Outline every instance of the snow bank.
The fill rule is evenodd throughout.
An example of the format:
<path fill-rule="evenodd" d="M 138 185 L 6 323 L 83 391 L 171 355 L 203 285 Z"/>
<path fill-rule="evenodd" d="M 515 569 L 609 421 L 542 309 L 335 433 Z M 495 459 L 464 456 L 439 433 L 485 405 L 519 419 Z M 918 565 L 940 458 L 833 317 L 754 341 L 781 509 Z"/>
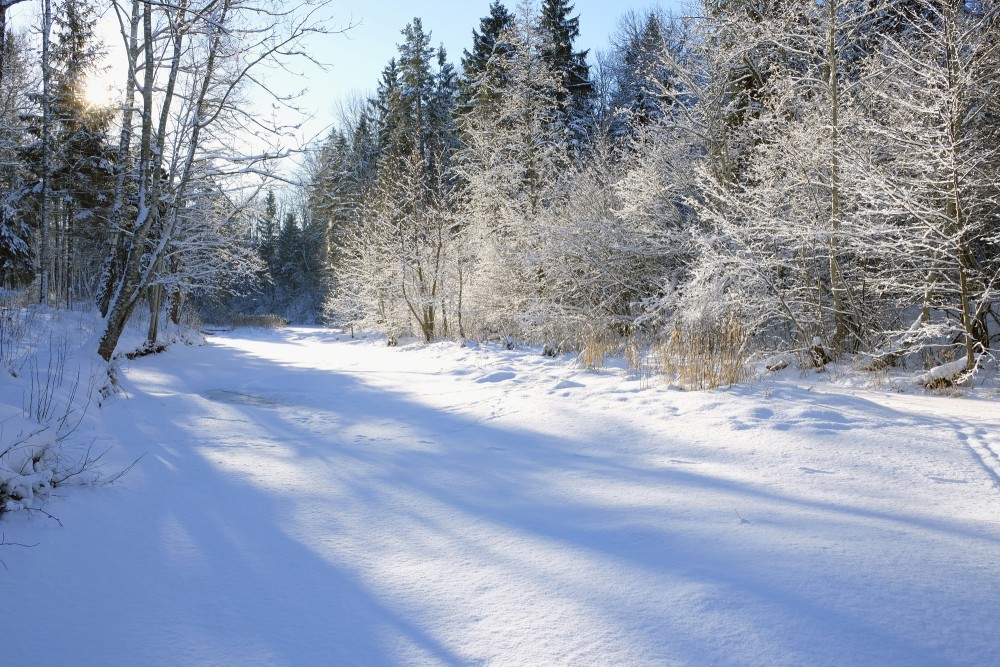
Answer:
<path fill-rule="evenodd" d="M 951 385 L 956 378 L 967 370 L 967 360 L 964 357 L 935 367 L 920 375 L 916 379 L 916 383 L 923 386 L 928 387 L 934 386 L 942 384 Z M 972 367 L 974 368 L 979 359 L 978 355 Z"/>

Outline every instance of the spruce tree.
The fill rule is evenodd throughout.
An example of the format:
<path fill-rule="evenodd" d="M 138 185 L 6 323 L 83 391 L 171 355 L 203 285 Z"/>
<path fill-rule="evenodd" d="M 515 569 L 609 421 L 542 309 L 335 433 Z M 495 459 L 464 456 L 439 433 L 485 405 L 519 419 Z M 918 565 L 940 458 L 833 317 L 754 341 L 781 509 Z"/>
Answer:
<path fill-rule="evenodd" d="M 257 236 L 258 242 L 258 252 L 261 259 L 267 268 L 269 278 L 273 281 L 277 268 L 276 250 L 278 226 L 278 219 L 277 200 L 273 190 L 268 190 L 263 203 L 264 207 L 258 222 Z"/>
<path fill-rule="evenodd" d="M 472 51 L 464 50 L 461 62 L 463 73 L 461 78 L 458 108 L 461 114 L 468 113 L 475 106 L 488 106 L 495 105 L 506 83 L 504 62 L 511 57 L 513 47 L 504 35 L 514 26 L 514 15 L 498 0 L 491 3 L 489 16 L 481 19 L 479 31 L 473 30 L 473 40 Z"/>
<path fill-rule="evenodd" d="M 279 297 L 283 299 L 287 305 L 298 296 L 303 284 L 303 233 L 294 212 L 288 211 L 285 216 L 276 240 L 275 257 L 275 273 L 273 277 Z"/>
<path fill-rule="evenodd" d="M 113 160 L 108 137 L 113 117 L 112 109 L 91 106 L 86 100 L 85 89 L 88 77 L 95 73 L 104 48 L 95 34 L 98 17 L 96 4 L 90 0 L 64 0 L 56 8 L 54 21 L 56 30 L 51 57 L 52 156 L 50 170 L 52 202 L 53 262 L 52 290 L 69 303 L 76 289 L 90 294 L 97 285 L 89 283 L 95 279 L 104 243 L 104 225 L 111 203 L 107 195 L 112 189 L 112 176 L 109 166 Z"/>
<path fill-rule="evenodd" d="M 587 61 L 588 50 L 574 51 L 574 42 L 579 35 L 579 16 L 570 16 L 575 7 L 567 0 L 544 0 L 538 22 L 542 38 L 541 55 L 548 65 L 561 79 L 561 85 L 556 95 L 562 122 L 570 131 L 571 136 L 578 146 L 585 141 L 592 114 L 593 84 L 590 79 Z"/>
<path fill-rule="evenodd" d="M 680 56 L 683 49 L 684 29 L 682 23 L 652 10 L 644 16 L 632 13 L 623 17 L 616 36 L 612 38 L 613 48 L 611 69 L 613 82 L 609 100 L 611 119 L 609 133 L 614 140 L 619 141 L 638 132 L 663 118 L 667 106 L 682 103 L 679 94 L 679 80 L 668 62 Z"/>

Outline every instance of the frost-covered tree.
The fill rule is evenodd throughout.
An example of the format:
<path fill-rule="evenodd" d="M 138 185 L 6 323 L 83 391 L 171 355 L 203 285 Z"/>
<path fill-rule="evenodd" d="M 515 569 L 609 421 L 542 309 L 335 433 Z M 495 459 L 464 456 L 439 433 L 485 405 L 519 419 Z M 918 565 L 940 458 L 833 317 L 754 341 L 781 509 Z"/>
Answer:
<path fill-rule="evenodd" d="M 874 56 L 872 77 L 880 82 L 873 87 L 872 158 L 865 166 L 865 201 L 870 211 L 866 230 L 874 251 L 881 255 L 872 279 L 873 287 L 893 297 L 901 315 L 916 308 L 919 314 L 908 334 L 909 341 L 922 334 L 938 342 L 959 344 L 967 369 L 974 367 L 977 356 L 990 347 L 988 316 L 996 310 L 1000 280 L 1000 240 L 996 221 L 1000 206 L 1000 187 L 995 179 L 1000 158 L 1000 138 L 994 101 L 1000 86 L 1000 57 L 997 40 L 997 5 L 956 2 L 933 3 L 901 18 L 898 34 L 884 36 L 881 50 Z M 899 322 L 905 330 L 909 317 Z"/>
<path fill-rule="evenodd" d="M 543 227 L 542 213 L 565 199 L 564 176 L 568 171 L 565 125 L 561 122 L 560 97 L 566 98 L 561 77 L 543 56 L 544 36 L 535 23 L 530 3 L 521 3 L 515 23 L 503 39 L 513 48 L 496 64 L 504 71 L 501 77 L 484 76 L 473 82 L 479 94 L 499 97 L 497 104 L 477 108 L 462 118 L 462 133 L 467 145 L 460 154 L 458 171 L 464 182 L 463 278 L 464 282 L 463 319 L 475 322 L 474 327 L 495 333 L 525 335 L 533 331 L 544 314 L 545 267 L 540 264 L 537 250 Z M 503 89 L 490 89 L 496 80 L 502 82 Z"/>
<path fill-rule="evenodd" d="M 857 186 L 849 181 L 858 170 L 846 168 L 844 161 L 863 152 L 863 137 L 859 130 L 861 87 L 844 85 L 858 74 L 847 56 L 856 52 L 864 36 L 857 7 L 835 3 L 773 7 L 766 11 L 726 8 L 724 20 L 714 18 L 700 25 L 707 50 L 698 61 L 707 67 L 702 78 L 708 82 L 698 99 L 707 146 L 699 168 L 698 196 L 692 201 L 702 220 L 711 226 L 690 294 L 704 290 L 729 296 L 729 305 L 754 321 L 754 326 L 777 325 L 783 337 L 805 344 L 819 335 L 836 349 L 853 349 L 865 337 L 861 322 L 868 316 L 855 288 L 864 284 L 842 228 L 857 210 Z"/>
<path fill-rule="evenodd" d="M 447 266 L 451 236 L 450 210 L 455 184 L 451 169 L 452 157 L 458 145 L 454 120 L 458 93 L 457 78 L 443 48 L 433 49 L 419 17 L 405 27 L 397 58 L 389 62 L 371 109 L 376 120 L 378 148 L 370 174 L 371 188 L 367 192 L 350 187 L 344 193 L 361 195 L 356 223 L 345 220 L 344 231 L 338 234 L 337 289 L 330 309 L 341 316 L 355 321 L 359 312 L 372 319 L 392 337 L 406 332 L 411 322 L 427 341 L 447 330 Z M 364 150 L 368 140 L 355 131 L 356 147 Z M 347 187 L 353 179 L 345 174 Z"/>
<path fill-rule="evenodd" d="M 33 186 L 30 167 L 24 156 L 29 137 L 26 120 L 29 111 L 27 98 L 23 93 L 31 87 L 30 67 L 27 57 L 28 46 L 23 39 L 9 32 L 4 32 L 0 50 L 3 55 L 0 64 L 0 282 L 5 288 L 20 287 L 34 279 L 33 253 L 28 196 Z"/>
<path fill-rule="evenodd" d="M 473 38 L 472 51 L 465 50 L 461 61 L 462 71 L 458 108 L 461 113 L 467 113 L 475 106 L 481 107 L 493 105 L 498 99 L 499 92 L 505 88 L 505 70 L 501 65 L 510 55 L 511 45 L 502 38 L 513 26 L 514 16 L 500 0 L 496 0 L 490 4 L 490 15 L 481 19 L 479 30 L 473 30 Z"/>
<path fill-rule="evenodd" d="M 619 143 L 662 117 L 670 103 L 684 103 L 683 93 L 674 70 L 676 61 L 682 57 L 688 27 L 684 21 L 675 19 L 660 11 L 651 11 L 645 14 L 630 12 L 623 16 L 611 38 L 612 46 L 605 63 L 608 79 L 606 92 L 602 104 L 605 108 L 601 114 L 606 118 L 607 131 L 612 139 Z"/>
<path fill-rule="evenodd" d="M 209 177 L 212 184 L 226 183 L 231 198 L 247 203 L 255 197 L 259 186 L 242 195 L 236 188 L 244 187 L 251 175 L 266 171 L 271 151 L 250 150 L 234 141 L 248 125 L 267 135 L 269 129 L 246 104 L 245 89 L 256 81 L 254 74 L 260 67 L 286 65 L 289 58 L 303 54 L 302 43 L 306 36 L 325 31 L 325 27 L 314 20 L 325 0 L 303 1 L 276 9 L 273 4 L 247 0 L 207 0 L 177 4 L 119 3 L 115 5 L 130 63 L 126 88 L 126 112 L 122 122 L 121 154 L 133 156 L 130 166 L 122 165 L 116 179 L 112 218 L 125 233 L 112 233 L 108 254 L 122 259 L 105 274 L 103 293 L 109 305 L 98 353 L 109 361 L 127 321 L 166 265 L 164 258 L 184 230 L 185 213 L 208 189 L 202 181 Z M 257 92 L 282 102 L 283 98 L 258 85 Z"/>

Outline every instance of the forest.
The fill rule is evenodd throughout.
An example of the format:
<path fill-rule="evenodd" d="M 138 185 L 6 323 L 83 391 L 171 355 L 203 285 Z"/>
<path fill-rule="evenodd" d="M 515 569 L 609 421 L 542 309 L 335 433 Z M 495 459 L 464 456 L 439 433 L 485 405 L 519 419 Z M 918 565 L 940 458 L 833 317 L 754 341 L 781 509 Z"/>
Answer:
<path fill-rule="evenodd" d="M 467 50 L 449 52 L 422 17 L 399 16 L 397 45 L 366 93 L 328 101 L 337 119 L 309 142 L 298 142 L 307 109 L 301 83 L 326 92 L 342 63 L 323 63 L 323 41 L 352 43 L 341 0 L 0 0 L 0 601 L 0 661 L 10 665 L 720 666 L 789 667 L 992 665 L 1000 654 L 1000 409 L 1000 9 L 995 0 L 711 0 L 671 10 L 627 11 L 609 31 L 606 49 L 587 50 L 572 0 L 481 1 Z"/>
<path fill-rule="evenodd" d="M 457 63 L 418 17 L 401 26 L 398 48 L 369 95 L 339 101 L 339 121 L 323 141 L 294 156 L 275 143 L 281 129 L 255 113 L 261 97 L 294 106 L 260 81 L 259 70 L 306 57 L 304 39 L 336 30 L 322 19 L 329 3 L 311 0 L 274 6 L 254 0 L 193 0 L 180 3 L 114 2 L 112 10 L 126 56 L 120 99 L 106 107 L 88 103 L 83 92 L 107 50 L 94 31 L 104 6 L 94 0 L 39 0 L 38 25 L 24 32 L 7 29 L 6 11 L 25 0 L 2 0 L 3 44 L 0 66 L 0 278 L 7 295 L 55 307 L 97 309 L 104 325 L 96 352 L 112 360 L 122 331 L 137 311 L 148 312 L 148 345 L 165 321 L 292 320 L 383 334 L 391 345 L 403 338 L 488 340 L 541 346 L 548 355 L 573 349 L 594 366 L 609 354 L 659 359 L 662 367 L 708 375 L 692 385 L 738 382 L 751 355 L 806 354 L 817 366 L 849 354 L 871 370 L 900 365 L 949 369 L 929 379 L 958 383 L 988 365 L 1000 332 L 997 289 L 1000 278 L 1000 25 L 993 1 L 887 0 L 804 2 L 717 0 L 670 13 L 658 9 L 624 14 L 602 52 L 578 50 L 579 18 L 569 0 L 492 2 Z M 292 177 L 280 165 L 297 160 Z"/>

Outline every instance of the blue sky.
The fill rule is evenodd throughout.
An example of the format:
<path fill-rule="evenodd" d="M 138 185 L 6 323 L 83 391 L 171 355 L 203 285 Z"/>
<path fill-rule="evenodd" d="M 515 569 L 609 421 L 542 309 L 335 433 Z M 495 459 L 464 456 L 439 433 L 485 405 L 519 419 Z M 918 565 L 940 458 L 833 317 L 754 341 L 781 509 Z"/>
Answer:
<path fill-rule="evenodd" d="M 401 39 L 400 31 L 416 16 L 421 17 L 425 30 L 432 32 L 432 44 L 444 43 L 452 62 L 458 64 L 463 50 L 471 46 L 472 32 L 489 12 L 490 0 L 450 2 L 391 0 L 342 0 L 336 4 L 336 18 L 343 23 L 352 19 L 359 24 L 343 37 L 333 37 L 325 48 L 333 65 L 331 83 L 334 90 L 368 89 L 373 87 L 383 66 L 396 52 L 396 45 Z M 621 15 L 631 9 L 642 10 L 655 6 L 655 0 L 621 0 L 615 3 L 604 0 L 577 0 L 574 4 L 575 12 L 580 18 L 581 36 L 577 44 L 582 48 L 604 48 Z M 512 12 L 516 10 L 516 0 L 505 3 Z"/>
<path fill-rule="evenodd" d="M 421 17 L 425 30 L 432 32 L 432 45 L 445 44 L 451 63 L 459 64 L 463 50 L 471 46 L 472 32 L 489 12 L 490 0 L 435 1 L 429 0 L 334 0 L 331 9 L 334 25 L 353 25 L 345 34 L 328 35 L 312 40 L 309 47 L 315 58 L 330 65 L 326 70 L 300 65 L 292 76 L 286 71 L 272 77 L 269 83 L 286 92 L 307 90 L 298 103 L 315 115 L 303 125 L 300 141 L 325 135 L 335 118 L 339 103 L 353 93 L 366 96 L 374 90 L 384 65 L 397 53 L 396 45 L 402 39 L 401 30 L 415 17 Z M 644 11 L 658 5 L 667 9 L 680 7 L 681 0 L 575 0 L 573 13 L 580 18 L 581 35 L 577 42 L 577 48 L 595 50 L 604 49 L 621 16 L 630 10 Z M 120 38 L 116 33 L 117 26 L 109 12 L 100 33 L 111 48 L 108 68 L 102 80 L 94 83 L 95 100 L 120 91 L 123 72 L 115 63 L 115 54 L 120 52 Z M 33 23 L 37 8 L 33 2 L 15 5 L 11 18 L 15 28 L 23 28 Z M 518 0 L 504 2 L 512 12 L 516 11 Z"/>
<path fill-rule="evenodd" d="M 353 92 L 367 95 L 374 90 L 384 65 L 397 53 L 396 46 L 401 39 L 401 30 L 415 17 L 421 17 L 425 30 L 431 32 L 433 45 L 444 44 L 451 62 L 458 65 L 464 49 L 471 47 L 473 29 L 478 29 L 481 18 L 489 14 L 490 0 L 450 2 L 391 0 L 339 0 L 335 6 L 335 19 L 340 23 L 352 22 L 356 24 L 347 34 L 327 37 L 315 47 L 331 68 L 325 73 L 309 73 L 309 105 L 317 110 L 318 118 L 330 118 L 337 103 Z M 621 16 L 629 10 L 643 11 L 658 5 L 667 8 L 680 6 L 676 0 L 621 0 L 612 3 L 606 0 L 576 0 L 573 13 L 580 17 L 581 35 L 577 42 L 578 48 L 604 49 Z M 504 2 L 512 12 L 516 10 L 517 0 Z"/>

